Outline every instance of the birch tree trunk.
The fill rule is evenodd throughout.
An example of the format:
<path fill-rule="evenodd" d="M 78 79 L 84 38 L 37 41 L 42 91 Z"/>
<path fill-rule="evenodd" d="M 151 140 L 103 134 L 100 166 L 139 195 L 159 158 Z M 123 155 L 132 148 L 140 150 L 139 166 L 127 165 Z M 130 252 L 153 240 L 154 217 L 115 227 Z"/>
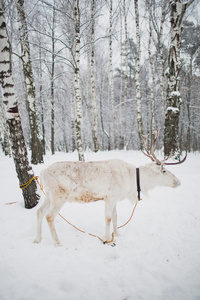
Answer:
<path fill-rule="evenodd" d="M 51 87 L 51 151 L 52 155 L 55 154 L 55 108 L 54 89 L 54 82 L 55 64 L 55 2 L 54 0 L 53 11 L 52 21 L 51 38 L 51 48 L 52 46 L 51 55 L 51 69 L 50 73 Z"/>
<path fill-rule="evenodd" d="M 25 12 L 24 7 L 24 0 L 17 0 L 17 7 L 19 28 L 21 48 L 21 53 L 22 53 L 21 57 L 23 65 L 23 71 L 25 80 L 26 92 L 26 100 L 27 100 L 29 120 L 31 132 L 31 147 L 32 153 L 31 162 L 34 164 L 43 163 L 43 156 L 42 145 L 40 137 L 38 119 L 37 120 L 36 100 L 35 89 L 32 69 L 30 53 L 30 48 L 28 40 L 28 32 Z"/>
<path fill-rule="evenodd" d="M 70 70 L 69 78 L 70 82 L 70 101 L 71 107 L 70 111 L 71 119 L 71 135 L 70 133 L 71 139 L 70 143 L 71 147 L 71 151 L 75 151 L 76 149 L 76 127 L 75 123 L 76 115 L 76 109 L 74 84 L 75 81 L 74 74 L 75 73 L 73 69 L 71 67 Z M 73 52 L 74 54 L 73 47 L 73 41 L 72 24 L 73 16 L 74 12 L 73 9 L 70 9 L 71 5 L 70 3 L 67 3 L 67 10 L 69 14 L 69 18 L 67 18 L 67 22 L 68 38 L 68 44 L 70 49 L 71 49 L 69 53 L 70 61 L 73 62 L 74 57 Z"/>
<path fill-rule="evenodd" d="M 167 156 L 170 154 L 171 149 L 173 149 L 173 153 L 175 157 L 180 158 L 179 132 L 179 119 L 181 103 L 182 102 L 180 93 L 179 89 L 180 83 L 180 79 L 179 75 L 181 67 L 180 53 L 181 41 L 182 24 L 182 20 L 187 8 L 194 0 L 191 0 L 183 4 L 183 0 L 175 0 L 170 3 L 171 7 L 171 20 L 170 37 L 170 47 L 168 57 L 168 68 L 166 73 L 167 79 L 167 93 L 166 97 L 167 107 L 165 115 L 164 140 L 164 155 Z"/>
<path fill-rule="evenodd" d="M 187 106 L 186 104 L 187 109 L 188 121 L 187 135 L 187 139 L 186 146 L 189 153 L 191 150 L 191 114 L 190 110 L 191 106 L 191 84 L 193 75 L 192 68 L 192 56 L 190 59 L 190 66 L 188 74 L 186 76 L 187 86 L 189 87 L 188 90 L 186 100 Z"/>
<path fill-rule="evenodd" d="M 46 154 L 45 143 L 45 134 L 44 117 L 44 109 L 43 92 L 43 82 L 42 61 L 42 54 L 41 41 L 39 37 L 39 39 L 39 71 L 39 88 L 40 92 L 39 96 L 41 109 L 41 113 L 42 131 L 42 142 L 43 152 L 44 156 Z"/>
<path fill-rule="evenodd" d="M 91 48 L 92 46 L 91 53 L 91 81 L 92 97 L 93 115 L 93 123 L 92 134 L 93 138 L 94 150 L 96 153 L 99 149 L 99 146 L 97 136 L 97 113 L 96 96 L 96 92 L 94 74 L 94 36 L 94 32 L 95 20 L 94 16 L 95 4 L 95 0 L 92 0 L 91 11 L 91 19 L 92 23 L 91 34 Z"/>
<path fill-rule="evenodd" d="M 110 0 L 110 18 L 109 23 L 110 21 L 109 32 L 109 65 L 110 71 L 109 69 L 110 85 L 110 98 L 112 110 L 113 129 L 114 138 L 114 142 L 113 145 L 115 149 L 117 142 L 117 136 L 116 119 L 116 115 L 114 101 L 114 85 L 113 66 L 113 62 L 112 64 L 113 56 L 112 43 L 113 25 L 113 8 L 112 3 L 113 5 L 113 0 Z"/>
<path fill-rule="evenodd" d="M 4 20 L 2 1 L 0 1 L 0 82 L 2 86 L 3 95 L 6 112 L 6 121 L 8 125 L 10 138 L 11 148 L 13 158 L 16 170 L 20 185 L 27 183 L 30 179 L 34 177 L 34 174 L 28 160 L 28 155 L 25 143 L 21 122 L 20 116 L 18 110 L 18 106 L 16 97 L 15 93 L 14 82 L 12 77 L 11 54 L 11 49 L 7 34 L 6 27 L 5 18 Z M 26 208 L 31 208 L 37 205 L 39 199 L 39 195 L 37 193 L 37 187 L 36 182 L 37 181 L 33 180 L 30 185 L 26 188 L 21 191 L 23 195 Z"/>
<path fill-rule="evenodd" d="M 164 72 L 164 59 L 163 46 L 164 48 L 163 41 L 163 27 L 166 17 L 168 13 L 167 4 L 168 6 L 168 0 L 164 0 L 162 8 L 161 20 L 160 25 L 160 29 L 161 30 L 157 31 L 158 43 L 158 48 L 159 62 L 159 66 L 160 76 L 159 74 L 160 82 L 160 86 L 161 102 L 162 108 L 163 118 L 164 120 L 165 104 L 165 86 L 164 81 L 165 83 Z"/>
<path fill-rule="evenodd" d="M 120 128 L 120 132 L 119 149 L 124 149 L 125 144 L 126 126 L 126 103 L 127 97 L 128 77 L 128 39 L 127 20 L 127 15 L 126 0 L 124 0 L 123 3 L 124 26 L 125 30 L 125 79 L 123 80 L 122 61 L 122 27 L 123 29 L 122 22 L 122 9 L 120 9 L 120 35 L 121 55 L 121 73 L 120 92 Z M 123 87 L 123 82 L 124 80 L 124 90 Z"/>
<path fill-rule="evenodd" d="M 124 20 L 125 37 L 125 75 L 124 92 L 124 101 L 126 102 L 127 95 L 128 79 L 128 37 L 127 20 L 127 15 L 126 0 L 124 0 L 123 3 Z"/>
<path fill-rule="evenodd" d="M 74 79 L 75 96 L 76 100 L 76 137 L 78 156 L 80 161 L 85 161 L 83 150 L 82 139 L 81 127 L 82 115 L 82 104 L 80 90 L 80 71 L 79 67 L 80 61 L 80 15 L 79 4 L 79 0 L 74 0 L 74 11 L 75 31 L 75 60 Z"/>
<path fill-rule="evenodd" d="M 151 90 L 151 130 L 150 128 L 151 136 L 151 145 L 154 138 L 154 134 L 153 133 L 155 129 L 155 72 L 154 68 L 153 63 L 151 52 L 152 31 L 152 16 L 151 9 L 150 5 L 149 0 L 146 0 L 147 5 L 148 9 L 149 17 L 149 34 L 148 51 L 149 61 L 151 72 L 152 77 Z"/>
<path fill-rule="evenodd" d="M 2 145 L 3 151 L 6 156 L 8 155 L 11 156 L 10 144 L 9 140 L 9 136 L 6 123 L 4 113 L 3 107 L 1 103 L 1 100 L 0 102 L 0 126 L 2 123 L 2 127 L 3 135 L 1 138 L 1 131 L 0 134 L 0 141 Z"/>
<path fill-rule="evenodd" d="M 163 33 L 163 28 L 169 9 L 168 11 L 168 6 L 169 0 L 164 0 L 161 4 L 161 14 L 160 25 L 156 19 L 155 15 L 156 15 L 155 11 L 152 12 L 152 23 L 157 36 L 157 45 L 156 43 L 158 59 L 159 71 L 160 92 L 161 103 L 162 109 L 162 116 L 163 124 L 161 124 L 161 128 L 162 127 L 164 126 L 165 106 L 165 87 L 164 68 L 164 55 L 163 50 L 164 52 Z M 151 8 L 155 10 L 155 5 Z"/>
<path fill-rule="evenodd" d="M 109 141 L 110 139 L 109 135 L 106 131 L 105 128 L 104 123 L 103 104 L 103 93 L 105 89 L 105 86 L 106 76 L 104 72 L 104 76 L 103 74 L 100 88 L 100 104 L 99 102 L 100 106 L 100 119 L 102 131 L 106 136 L 106 141 Z M 104 134 L 102 137 L 102 146 L 104 151 L 106 149 L 105 145 L 106 143 L 104 138 Z"/>
<path fill-rule="evenodd" d="M 123 123 L 123 105 L 124 101 L 123 86 L 123 81 L 124 83 L 123 76 L 123 51 L 122 34 L 123 30 L 122 19 L 122 6 L 120 6 L 120 131 L 119 150 L 123 149 L 124 147 L 124 140 Z"/>
<path fill-rule="evenodd" d="M 137 110 L 137 115 L 138 127 L 140 143 L 140 147 L 142 150 L 143 146 L 143 129 L 142 118 L 141 103 L 141 99 L 140 80 L 140 60 L 141 56 L 140 41 L 140 34 L 139 17 L 138 0 L 134 0 L 135 8 L 135 14 L 136 32 L 136 38 L 137 52 L 136 65 L 135 74 L 136 88 L 136 92 Z"/>

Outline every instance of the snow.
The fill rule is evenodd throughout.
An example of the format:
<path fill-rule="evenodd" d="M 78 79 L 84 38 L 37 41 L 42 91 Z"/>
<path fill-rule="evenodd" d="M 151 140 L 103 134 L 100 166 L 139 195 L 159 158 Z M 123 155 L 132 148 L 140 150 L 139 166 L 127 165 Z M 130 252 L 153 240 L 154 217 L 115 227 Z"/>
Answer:
<path fill-rule="evenodd" d="M 0 204 L 0 236 L 1 240 L 0 255 L 0 300 L 43 300 L 67 299 L 74 300 L 102 300 L 149 299 L 186 300 L 200 299 L 200 201 L 199 194 L 200 154 L 189 153 L 186 162 L 180 165 L 166 167 L 180 179 L 181 185 L 178 189 L 158 188 L 150 192 L 148 198 L 144 197 L 138 204 L 131 222 L 120 230 L 121 236 L 115 239 L 116 246 L 103 245 L 98 239 L 77 231 L 58 216 L 55 223 L 58 234 L 63 245 L 62 247 L 54 247 L 46 221 L 43 222 L 43 241 L 39 244 L 33 244 L 36 228 L 36 211 L 41 204 L 30 210 L 24 208 L 23 200 L 16 176 L 12 159 L 0 154 L 0 189 L 1 193 Z M 66 203 L 60 213 L 71 222 L 82 229 L 102 237 L 104 232 L 104 205 L 101 201 L 96 203 L 86 204 Z M 148 158 L 138 151 L 110 151 L 112 152 L 85 153 L 86 160 L 100 160 L 114 158 L 123 159 L 138 166 L 149 162 Z M 47 154 L 44 165 L 34 166 L 35 175 L 39 175 L 40 170 L 55 161 L 64 160 L 77 160 L 77 153 L 58 153 L 53 156 Z M 127 199 L 118 204 L 118 212 L 119 226 L 128 220 L 132 210 L 132 206 Z M 5 205 L 14 201 L 18 203 Z"/>
<path fill-rule="evenodd" d="M 171 93 L 171 97 L 172 96 L 180 97 L 180 92 L 178 91 L 174 91 Z"/>
<path fill-rule="evenodd" d="M 179 113 L 179 109 L 175 107 L 169 106 L 167 109 L 167 111 L 172 111 L 174 114 Z"/>

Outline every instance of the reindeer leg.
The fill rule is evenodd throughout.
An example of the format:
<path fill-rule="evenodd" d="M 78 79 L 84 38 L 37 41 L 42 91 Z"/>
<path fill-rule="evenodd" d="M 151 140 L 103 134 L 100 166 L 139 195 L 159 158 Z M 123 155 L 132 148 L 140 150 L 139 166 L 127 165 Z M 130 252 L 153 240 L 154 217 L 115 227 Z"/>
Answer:
<path fill-rule="evenodd" d="M 109 201 L 106 201 L 105 204 L 105 225 L 106 223 L 105 230 L 105 241 L 107 242 L 112 241 L 113 238 L 111 232 L 110 228 L 111 220 L 113 221 L 113 225 L 115 233 L 117 233 L 117 220 L 116 207 L 116 203 L 113 199 L 113 202 L 112 199 L 109 199 Z"/>
<path fill-rule="evenodd" d="M 105 203 L 105 241 L 107 241 L 107 242 L 112 240 L 112 238 L 110 228 L 111 221 L 112 215 L 112 209 L 111 209 L 109 201 L 108 201 L 106 202 Z"/>
<path fill-rule="evenodd" d="M 50 205 L 50 200 L 48 195 L 46 194 L 44 203 L 42 205 L 37 211 L 37 233 L 36 237 L 34 241 L 34 243 L 40 243 L 42 239 L 42 224 L 43 218 L 48 209 Z"/>
<path fill-rule="evenodd" d="M 117 228 L 117 213 L 116 206 L 115 204 L 112 215 L 113 228 L 114 236 L 119 236 L 120 235 Z"/>
<path fill-rule="evenodd" d="M 54 222 L 55 218 L 61 207 L 59 206 L 52 206 L 48 212 L 46 216 L 47 224 L 48 222 L 49 227 L 54 243 L 55 246 L 61 246 L 61 243 L 60 242 L 56 231 Z"/>

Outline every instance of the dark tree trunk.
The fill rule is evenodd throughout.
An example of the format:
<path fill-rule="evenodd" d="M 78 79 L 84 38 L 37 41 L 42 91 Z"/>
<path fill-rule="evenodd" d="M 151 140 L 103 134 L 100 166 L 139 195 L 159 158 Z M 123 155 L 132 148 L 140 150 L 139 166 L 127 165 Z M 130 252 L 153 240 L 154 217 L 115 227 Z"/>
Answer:
<path fill-rule="evenodd" d="M 183 17 L 187 8 L 194 0 L 191 0 L 183 4 L 183 0 L 175 0 L 170 2 L 171 8 L 171 15 L 170 44 L 170 48 L 168 56 L 168 68 L 166 73 L 167 79 L 167 107 L 165 115 L 164 140 L 164 155 L 168 156 L 173 148 L 173 153 L 176 158 L 180 158 L 179 132 L 179 121 L 181 102 L 182 102 L 181 97 L 179 90 L 180 82 L 180 72 L 181 64 L 180 53 L 181 39 L 182 25 L 181 27 Z"/>
<path fill-rule="evenodd" d="M 2 3 L 0 0 L 0 82 L 2 86 L 3 96 L 3 101 L 5 106 L 6 112 L 6 120 L 8 125 L 10 138 L 11 148 L 12 154 L 14 161 L 17 174 L 19 181 L 19 185 L 25 184 L 34 177 L 34 174 L 32 168 L 29 163 L 27 150 L 26 148 L 25 141 L 22 128 L 20 116 L 18 110 L 18 106 L 15 94 L 14 82 L 12 77 L 11 56 L 11 48 L 9 43 L 6 29 L 6 25 L 3 13 Z M 37 205 L 39 199 L 39 195 L 37 193 L 37 187 L 36 182 L 37 181 L 33 180 L 30 185 L 26 188 L 22 190 L 23 195 L 26 208 L 31 208 Z"/>
<path fill-rule="evenodd" d="M 31 136 L 31 149 L 32 153 L 31 162 L 34 164 L 43 163 L 43 154 L 42 143 L 40 138 L 39 127 L 39 123 L 37 117 L 36 102 L 36 98 L 34 82 L 31 61 L 30 52 L 30 48 L 28 40 L 28 32 L 24 7 L 24 0 L 17 0 L 17 8 L 19 19 L 18 18 L 19 26 L 20 37 L 21 49 L 22 55 L 21 55 L 23 66 L 23 70 L 25 82 L 26 90 L 26 98 L 27 102 L 29 119 Z"/>
<path fill-rule="evenodd" d="M 29 163 L 28 158 L 28 156 L 22 129 L 20 115 L 19 117 L 19 114 L 14 118 L 6 120 L 9 127 L 11 146 L 12 154 L 14 161 L 17 174 L 19 181 L 19 185 L 22 185 L 26 183 L 35 176 L 34 175 L 32 168 Z M 37 184 L 35 180 L 34 180 L 24 189 L 22 189 L 22 192 L 24 199 L 25 204 L 25 208 L 32 208 L 36 206 L 39 200 L 39 196 L 37 193 Z M 17 109 L 17 105 L 15 108 Z"/>

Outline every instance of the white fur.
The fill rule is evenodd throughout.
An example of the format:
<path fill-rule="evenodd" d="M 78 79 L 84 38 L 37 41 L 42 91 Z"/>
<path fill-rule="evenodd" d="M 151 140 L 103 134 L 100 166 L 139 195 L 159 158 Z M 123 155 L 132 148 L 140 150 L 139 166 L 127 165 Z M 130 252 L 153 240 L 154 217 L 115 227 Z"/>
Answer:
<path fill-rule="evenodd" d="M 39 243 L 42 238 L 41 232 L 42 228 L 42 221 L 45 214 L 55 246 L 60 244 L 54 225 L 54 220 L 57 214 L 66 201 L 74 201 L 83 203 L 87 203 L 101 200 L 105 200 L 105 220 L 106 224 L 105 233 L 105 240 L 110 242 L 111 238 L 110 225 L 112 219 L 114 235 L 118 235 L 117 226 L 117 217 L 116 206 L 117 202 L 127 198 L 134 202 L 137 201 L 136 167 L 121 160 L 111 160 L 95 162 L 58 162 L 51 165 L 41 173 L 41 179 L 45 192 L 45 200 L 43 204 L 37 211 L 37 236 L 34 242 Z M 146 193 L 151 189 L 157 186 L 162 186 L 175 187 L 181 184 L 179 181 L 172 173 L 153 163 L 140 167 L 140 180 L 142 193 Z"/>

